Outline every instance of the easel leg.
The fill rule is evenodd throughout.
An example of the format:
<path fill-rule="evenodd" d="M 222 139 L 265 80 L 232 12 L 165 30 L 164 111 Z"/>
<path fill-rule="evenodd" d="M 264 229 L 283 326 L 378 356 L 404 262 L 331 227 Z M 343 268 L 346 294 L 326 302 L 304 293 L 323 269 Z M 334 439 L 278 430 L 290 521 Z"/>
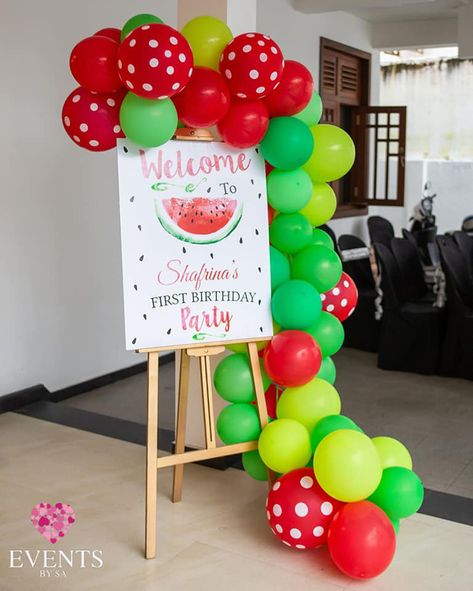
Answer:
<path fill-rule="evenodd" d="M 253 379 L 253 380 L 260 423 L 262 429 L 267 425 L 268 421 L 267 409 L 260 368 L 257 344 L 249 342 L 248 345 L 248 350 Z M 270 488 L 275 480 L 275 476 L 274 472 L 268 469 L 268 481 Z"/>
<path fill-rule="evenodd" d="M 200 365 L 201 383 L 203 406 L 205 436 L 207 449 L 216 448 L 216 437 L 214 417 L 213 407 L 212 384 L 212 377 L 210 363 L 210 358 L 207 354 L 199 358 Z"/>
<path fill-rule="evenodd" d="M 179 390 L 178 391 L 178 405 L 176 427 L 175 453 L 181 453 L 185 451 L 185 439 L 187 415 L 187 410 L 189 375 L 190 358 L 185 349 L 180 352 Z M 183 472 L 184 468 L 184 464 L 178 464 L 174 466 L 173 479 L 173 483 L 172 502 L 181 502 L 182 494 Z"/>
<path fill-rule="evenodd" d="M 157 481 L 157 458 L 158 436 L 158 386 L 159 352 L 150 352 L 148 355 L 147 402 L 147 439 L 146 462 L 146 488 L 145 511 L 145 556 L 148 560 L 156 556 Z"/>

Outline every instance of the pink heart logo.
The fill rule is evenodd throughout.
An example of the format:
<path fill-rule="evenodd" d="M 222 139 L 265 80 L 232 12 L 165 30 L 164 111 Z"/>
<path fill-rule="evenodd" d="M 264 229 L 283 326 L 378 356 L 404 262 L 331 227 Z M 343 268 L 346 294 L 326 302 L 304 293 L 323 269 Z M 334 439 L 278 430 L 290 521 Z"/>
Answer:
<path fill-rule="evenodd" d="M 75 522 L 75 513 L 72 507 L 67 504 L 58 502 L 54 506 L 46 502 L 41 502 L 34 506 L 31 512 L 31 521 L 36 530 L 47 540 L 53 544 L 66 535 Z"/>

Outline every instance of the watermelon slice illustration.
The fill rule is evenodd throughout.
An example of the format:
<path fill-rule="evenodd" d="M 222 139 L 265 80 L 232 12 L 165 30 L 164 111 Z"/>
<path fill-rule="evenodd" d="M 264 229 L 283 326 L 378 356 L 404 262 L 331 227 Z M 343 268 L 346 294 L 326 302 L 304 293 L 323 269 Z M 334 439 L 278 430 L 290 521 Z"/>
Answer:
<path fill-rule="evenodd" d="M 177 239 L 187 242 L 198 244 L 206 244 L 218 242 L 225 238 L 237 227 L 242 215 L 242 205 L 237 199 L 228 197 L 216 198 L 203 197 L 184 198 L 173 197 L 167 198 L 155 198 L 155 208 L 158 219 L 165 230 Z"/>

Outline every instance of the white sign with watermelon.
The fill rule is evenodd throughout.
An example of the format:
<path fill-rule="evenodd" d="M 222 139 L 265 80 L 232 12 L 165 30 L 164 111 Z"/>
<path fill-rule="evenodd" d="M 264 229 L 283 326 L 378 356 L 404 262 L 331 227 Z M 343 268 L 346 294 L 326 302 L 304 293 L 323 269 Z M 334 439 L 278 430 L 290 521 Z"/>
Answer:
<path fill-rule="evenodd" d="M 127 349 L 196 345 L 200 342 L 224 342 L 270 337 L 272 333 L 268 224 L 265 170 L 264 161 L 257 147 L 241 150 L 230 148 L 221 142 L 171 141 L 157 148 L 140 149 L 127 140 L 118 140 L 118 156 L 126 341 Z"/>

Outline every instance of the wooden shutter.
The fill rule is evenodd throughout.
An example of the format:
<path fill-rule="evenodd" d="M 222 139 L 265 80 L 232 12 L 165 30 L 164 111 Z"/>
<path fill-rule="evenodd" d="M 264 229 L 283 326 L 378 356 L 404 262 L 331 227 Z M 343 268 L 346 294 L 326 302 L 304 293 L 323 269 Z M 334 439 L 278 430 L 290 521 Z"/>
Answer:
<path fill-rule="evenodd" d="M 353 137 L 357 150 L 357 156 L 351 177 L 351 188 L 354 198 L 359 201 L 365 201 L 370 205 L 404 206 L 405 166 L 406 118 L 406 107 L 364 106 L 352 108 L 352 129 Z"/>
<path fill-rule="evenodd" d="M 337 53 L 327 50 L 323 54 L 322 63 L 321 75 L 322 93 L 326 96 L 336 96 L 337 92 Z"/>
<path fill-rule="evenodd" d="M 338 84 L 337 82 L 338 91 L 338 95 L 344 104 L 360 104 L 360 96 L 361 92 L 360 85 L 360 61 L 356 58 L 341 55 L 338 59 L 337 70 Z"/>

